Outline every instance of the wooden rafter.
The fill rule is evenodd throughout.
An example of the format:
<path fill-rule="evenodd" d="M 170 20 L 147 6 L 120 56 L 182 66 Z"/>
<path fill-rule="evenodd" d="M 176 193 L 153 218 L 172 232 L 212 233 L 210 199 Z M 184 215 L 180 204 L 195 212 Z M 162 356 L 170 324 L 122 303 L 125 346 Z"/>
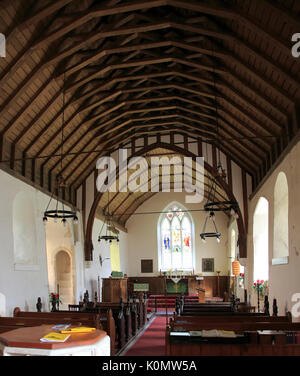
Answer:
<path fill-rule="evenodd" d="M 99 3 L 93 0 L 78 3 L 73 0 L 40 0 L 38 5 L 31 1 L 22 8 L 24 2 L 17 0 L 13 3 L 1 1 L 9 11 L 0 13 L 5 22 L 8 42 L 8 60 L 1 60 L 0 86 L 5 88 L 0 99 L 1 128 L 0 139 L 0 155 L 12 169 L 52 190 L 56 175 L 60 170 L 58 154 L 61 147 L 61 116 L 66 111 L 67 117 L 65 122 L 66 138 L 64 172 L 71 187 L 69 191 L 71 196 L 90 170 L 88 166 L 98 155 L 95 150 L 114 150 L 127 139 L 135 145 L 134 139 L 150 134 L 156 136 L 180 134 L 195 140 L 201 138 L 212 143 L 214 149 L 220 140 L 220 149 L 253 178 L 256 186 L 294 138 L 298 130 L 293 111 L 300 98 L 299 87 L 300 77 L 297 71 L 298 62 L 290 56 L 290 40 L 286 41 L 287 29 L 283 22 L 289 22 L 289 30 L 296 29 L 300 23 L 293 4 L 283 6 L 267 0 L 257 3 L 258 11 L 269 11 L 271 21 L 263 28 L 259 19 L 236 2 L 224 7 L 220 1 L 147 0 L 137 1 L 111 0 Z M 66 90 L 67 100 L 63 109 L 59 103 L 63 89 L 62 78 L 66 75 Z M 276 21 L 280 26 L 275 30 Z"/>

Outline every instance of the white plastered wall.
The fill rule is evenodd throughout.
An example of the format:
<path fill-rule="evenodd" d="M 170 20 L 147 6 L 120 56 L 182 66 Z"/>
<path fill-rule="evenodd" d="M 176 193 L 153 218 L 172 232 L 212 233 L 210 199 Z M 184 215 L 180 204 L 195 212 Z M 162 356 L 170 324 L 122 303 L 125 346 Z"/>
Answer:
<path fill-rule="evenodd" d="M 269 296 L 271 312 L 272 313 L 272 300 L 276 297 L 279 310 L 279 314 L 284 314 L 286 309 L 291 310 L 293 305 L 292 298 L 293 294 L 300 293 L 300 222 L 299 218 L 300 206 L 300 171 L 299 167 L 300 153 L 300 142 L 298 142 L 286 156 L 251 199 L 249 206 L 249 220 L 248 243 L 249 280 L 248 287 L 250 292 L 252 288 L 253 277 L 253 215 L 257 204 L 260 197 L 265 197 L 269 203 L 269 275 L 270 291 Z M 289 199 L 289 213 L 288 215 L 289 225 L 288 229 L 289 233 L 289 262 L 285 265 L 272 265 L 273 251 L 274 202 L 274 188 L 279 171 L 283 171 L 286 175 L 288 183 Z M 253 298 L 252 303 L 256 304 L 256 297 L 253 293 Z M 299 321 L 299 318 L 294 317 L 294 321 Z"/>
<path fill-rule="evenodd" d="M 185 203 L 186 192 L 178 193 L 169 192 L 171 193 L 159 193 L 154 196 L 143 204 L 137 209 L 136 214 L 131 216 L 126 225 L 128 232 L 127 236 L 128 242 L 128 270 L 129 276 L 150 276 L 159 274 L 158 263 L 158 250 L 157 227 L 160 213 L 150 214 L 137 214 L 146 212 L 159 212 L 163 210 L 172 202 L 177 202 L 188 209 L 199 209 L 203 207 L 203 204 L 189 204 Z M 199 235 L 202 230 L 206 215 L 204 211 L 190 212 L 193 219 L 195 232 L 195 273 L 202 273 L 202 258 L 214 258 L 215 271 L 220 271 L 222 275 L 227 275 L 228 270 L 227 247 L 227 229 L 228 219 L 226 215 L 222 213 L 216 213 L 216 221 L 218 229 L 222 233 L 221 243 L 218 244 L 215 239 L 207 239 L 206 245 L 201 241 Z M 141 273 L 141 259 L 153 259 L 153 273 Z M 203 273 L 203 275 L 218 275 L 215 273 Z"/>

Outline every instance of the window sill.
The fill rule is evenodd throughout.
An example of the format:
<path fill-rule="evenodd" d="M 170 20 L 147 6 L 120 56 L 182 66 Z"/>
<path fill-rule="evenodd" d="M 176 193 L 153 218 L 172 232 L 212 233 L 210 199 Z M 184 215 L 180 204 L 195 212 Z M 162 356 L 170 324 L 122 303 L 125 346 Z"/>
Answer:
<path fill-rule="evenodd" d="M 272 260 L 272 265 L 284 265 L 288 264 L 288 256 L 284 256 L 286 257 L 274 258 Z"/>

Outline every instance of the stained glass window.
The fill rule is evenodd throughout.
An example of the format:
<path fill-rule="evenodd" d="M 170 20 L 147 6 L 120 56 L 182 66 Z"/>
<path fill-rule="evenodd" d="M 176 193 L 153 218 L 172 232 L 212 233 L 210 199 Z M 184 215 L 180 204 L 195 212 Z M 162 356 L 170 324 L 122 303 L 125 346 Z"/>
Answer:
<path fill-rule="evenodd" d="M 192 224 L 189 215 L 183 210 L 173 205 L 161 219 L 160 224 L 160 234 L 161 240 L 160 244 L 161 260 L 161 271 L 167 271 L 171 269 L 176 270 L 193 270 L 193 255 L 192 232 Z"/>

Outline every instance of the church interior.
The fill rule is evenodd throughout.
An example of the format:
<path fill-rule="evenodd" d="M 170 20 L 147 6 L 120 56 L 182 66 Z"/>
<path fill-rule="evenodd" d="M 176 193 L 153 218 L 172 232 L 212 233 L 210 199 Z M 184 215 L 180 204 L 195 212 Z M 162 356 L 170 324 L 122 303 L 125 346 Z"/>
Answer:
<path fill-rule="evenodd" d="M 300 2 L 295 0 L 103 0 L 0 0 L 0 240 L 0 355 L 71 355 L 124 356 L 300 355 L 300 63 Z M 57 335 L 56 339 L 41 341 L 50 331 Z"/>

